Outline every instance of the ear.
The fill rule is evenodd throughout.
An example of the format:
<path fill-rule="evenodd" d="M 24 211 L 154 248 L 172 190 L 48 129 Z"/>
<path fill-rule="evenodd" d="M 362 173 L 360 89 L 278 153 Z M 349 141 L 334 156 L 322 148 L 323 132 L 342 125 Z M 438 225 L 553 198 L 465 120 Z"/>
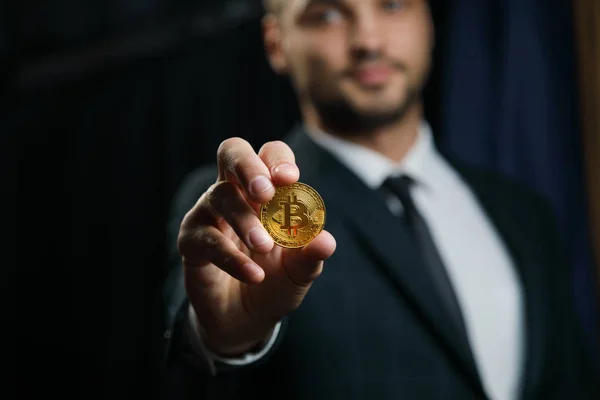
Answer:
<path fill-rule="evenodd" d="M 287 59 L 283 50 L 282 35 L 280 24 L 276 16 L 269 14 L 262 19 L 262 28 L 264 45 L 267 58 L 273 70 L 278 74 L 283 75 L 287 74 L 288 68 L 288 64 Z"/>

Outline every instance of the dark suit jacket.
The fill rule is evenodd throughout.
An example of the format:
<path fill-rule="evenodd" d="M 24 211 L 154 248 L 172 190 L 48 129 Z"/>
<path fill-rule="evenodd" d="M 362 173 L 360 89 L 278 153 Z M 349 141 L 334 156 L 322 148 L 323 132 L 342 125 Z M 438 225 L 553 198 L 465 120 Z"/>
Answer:
<path fill-rule="evenodd" d="M 182 186 L 174 202 L 170 228 L 171 274 L 165 288 L 169 306 L 165 379 L 166 399 L 191 398 L 330 399 L 484 399 L 482 385 L 467 347 L 454 333 L 419 262 L 406 247 L 407 241 L 393 233 L 395 220 L 379 194 L 369 189 L 354 175 L 327 152 L 315 144 L 300 128 L 286 139 L 296 154 L 302 181 L 312 186 L 323 196 L 327 209 L 326 229 L 333 234 L 338 243 L 336 252 L 326 263 L 323 273 L 314 284 L 300 308 L 286 318 L 279 339 L 272 351 L 256 365 L 225 371 L 215 377 L 184 361 L 182 355 L 190 351 L 182 340 L 182 323 L 187 305 L 176 241 L 180 221 L 208 186 L 216 180 L 216 169 L 208 168 L 193 172 Z M 595 379 L 577 319 L 571 290 L 569 266 L 565 263 L 549 209 L 542 199 L 525 188 L 500 176 L 451 161 L 472 189 L 508 247 L 524 287 L 526 307 L 526 347 L 522 399 L 596 399 Z"/>

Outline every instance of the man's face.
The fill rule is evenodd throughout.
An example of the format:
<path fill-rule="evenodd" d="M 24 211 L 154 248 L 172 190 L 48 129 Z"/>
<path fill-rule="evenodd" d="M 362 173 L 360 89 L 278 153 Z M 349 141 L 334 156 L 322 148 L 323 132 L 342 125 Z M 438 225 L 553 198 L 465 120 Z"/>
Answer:
<path fill-rule="evenodd" d="M 428 0 L 284 0 L 285 4 L 279 17 L 280 37 L 280 54 L 300 99 L 313 107 L 325 125 L 344 130 L 349 134 L 354 130 L 372 129 L 398 119 L 410 105 L 419 100 L 420 94 L 428 76 L 433 40 L 433 30 Z"/>

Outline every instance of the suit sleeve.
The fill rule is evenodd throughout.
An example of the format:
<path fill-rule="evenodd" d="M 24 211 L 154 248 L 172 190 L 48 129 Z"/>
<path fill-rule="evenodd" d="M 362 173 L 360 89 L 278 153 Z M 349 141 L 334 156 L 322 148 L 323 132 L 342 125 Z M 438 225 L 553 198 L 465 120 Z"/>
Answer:
<path fill-rule="evenodd" d="M 202 327 L 200 326 L 193 307 L 189 304 L 188 309 L 188 315 L 186 321 L 186 328 L 183 334 L 188 341 L 190 346 L 199 357 L 207 361 L 209 371 L 212 376 L 216 376 L 219 372 L 218 365 L 224 365 L 232 367 L 245 367 L 259 361 L 268 354 L 276 342 L 282 325 L 281 321 L 277 323 L 273 331 L 267 340 L 263 343 L 259 344 L 255 350 L 246 353 L 239 357 L 223 357 L 214 353 L 206 347 L 201 337 Z"/>
<path fill-rule="evenodd" d="M 188 394 L 180 397 L 167 388 L 166 398 L 188 397 L 190 393 L 198 393 L 203 397 L 225 399 L 235 396 L 243 378 L 243 371 L 250 365 L 259 365 L 266 361 L 281 340 L 286 324 L 285 318 L 276 328 L 270 341 L 255 353 L 239 359 L 224 359 L 214 356 L 203 346 L 197 334 L 198 329 L 190 312 L 191 307 L 184 288 L 183 273 L 180 256 L 177 247 L 177 239 L 181 222 L 188 211 L 192 208 L 203 193 L 215 182 L 217 174 L 216 166 L 193 171 L 184 181 L 177 192 L 172 202 L 167 229 L 168 269 L 167 278 L 163 287 L 163 296 L 165 305 L 164 360 L 166 387 L 178 391 L 184 390 Z M 194 382 L 194 387 L 190 387 L 189 380 Z M 192 375 L 191 379 L 181 378 Z"/>
<path fill-rule="evenodd" d="M 192 172 L 186 177 L 176 193 L 172 201 L 167 224 L 167 253 L 168 257 L 167 278 L 163 286 L 163 296 L 165 308 L 165 314 L 164 318 L 166 328 L 164 333 L 165 343 L 164 361 L 168 363 L 178 358 L 187 346 L 185 335 L 187 330 L 188 307 L 190 306 L 184 286 L 183 268 L 177 246 L 177 241 L 180 225 L 185 215 L 195 204 L 199 198 L 210 186 L 216 179 L 216 167 L 207 167 Z M 210 366 L 206 359 L 200 368 L 206 372 L 210 372 Z"/>

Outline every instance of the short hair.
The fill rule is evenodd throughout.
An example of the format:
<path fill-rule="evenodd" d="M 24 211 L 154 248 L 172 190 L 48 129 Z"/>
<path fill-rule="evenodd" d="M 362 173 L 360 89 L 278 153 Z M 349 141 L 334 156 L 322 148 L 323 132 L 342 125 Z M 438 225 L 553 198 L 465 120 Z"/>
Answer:
<path fill-rule="evenodd" d="M 276 15 L 279 15 L 282 11 L 284 2 L 289 0 L 262 0 L 263 5 L 263 9 L 268 13 Z M 431 10 L 435 10 L 434 5 L 438 2 L 431 0 L 427 0 L 428 5 L 433 9 Z"/>

